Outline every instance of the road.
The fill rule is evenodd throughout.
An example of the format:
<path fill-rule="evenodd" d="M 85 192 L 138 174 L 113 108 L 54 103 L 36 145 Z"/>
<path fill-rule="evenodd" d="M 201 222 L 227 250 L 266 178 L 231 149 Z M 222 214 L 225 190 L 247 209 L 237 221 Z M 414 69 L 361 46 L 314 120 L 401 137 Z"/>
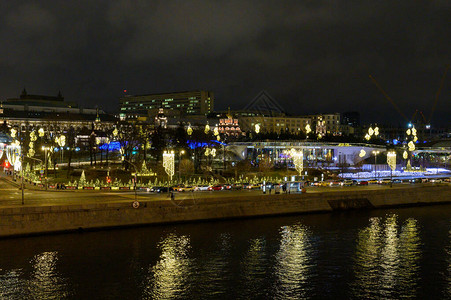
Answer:
<path fill-rule="evenodd" d="M 59 190 L 46 190 L 25 189 L 24 194 L 24 206 L 45 206 L 75 204 L 100 203 L 122 202 L 127 201 L 135 201 L 135 191 L 109 191 L 87 190 L 67 190 L 63 191 Z M 229 197 L 244 197 L 252 195 L 261 195 L 263 190 L 239 190 L 237 191 L 217 191 L 185 192 L 175 193 L 175 197 L 176 201 L 191 201 L 202 198 Z M 0 179 L 0 207 L 12 207 L 22 205 L 21 191 L 16 183 L 13 183 L 2 176 Z M 368 190 L 375 190 L 390 189 L 389 185 L 371 185 L 367 186 L 331 187 L 307 187 L 307 193 L 321 193 L 347 191 Z M 138 191 L 136 196 L 138 201 L 147 200 L 169 200 L 168 194 L 158 194 L 147 192 Z M 396 189 L 410 188 L 413 186 L 421 188 L 422 184 L 397 184 L 392 187 Z"/>

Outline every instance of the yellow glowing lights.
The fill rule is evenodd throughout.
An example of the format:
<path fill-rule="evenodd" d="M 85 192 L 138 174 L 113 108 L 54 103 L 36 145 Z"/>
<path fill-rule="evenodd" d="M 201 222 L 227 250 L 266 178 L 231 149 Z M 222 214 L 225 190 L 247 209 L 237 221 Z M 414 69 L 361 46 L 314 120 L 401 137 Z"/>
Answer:
<path fill-rule="evenodd" d="M 379 128 L 376 126 L 374 129 L 374 135 L 377 136 L 379 135 Z"/>
<path fill-rule="evenodd" d="M 300 174 L 298 175 L 302 175 L 303 167 L 303 151 L 302 149 L 298 150 L 295 150 L 293 147 L 290 151 L 290 154 L 293 160 L 293 162 L 295 166 L 296 171 Z"/>
<path fill-rule="evenodd" d="M 209 124 L 206 124 L 204 131 L 206 135 L 207 133 L 208 135 L 209 130 L 210 132 L 210 128 Z"/>
<path fill-rule="evenodd" d="M 417 135 L 417 131 L 413 126 L 412 131 L 412 135 L 416 136 Z"/>
<path fill-rule="evenodd" d="M 219 130 L 217 126 L 214 128 L 214 135 L 217 136 L 219 135 Z"/>
<path fill-rule="evenodd" d="M 163 166 L 165 170 L 165 171 L 170 178 L 171 181 L 174 174 L 174 160 L 175 154 L 174 156 L 174 151 L 164 151 L 163 156 Z"/>
<path fill-rule="evenodd" d="M 305 127 L 306 134 L 308 134 L 312 131 L 310 125 L 311 124 L 307 124 Z"/>
<path fill-rule="evenodd" d="M 408 154 L 407 151 L 404 151 L 403 154 L 403 159 L 407 159 L 408 158 Z"/>
<path fill-rule="evenodd" d="M 189 136 L 191 136 L 193 132 L 193 130 L 190 124 L 189 123 L 187 130 L 188 137 Z"/>
<path fill-rule="evenodd" d="M 10 133 L 10 134 L 12 138 L 16 138 L 17 134 L 17 130 L 15 128 L 11 128 Z"/>
<path fill-rule="evenodd" d="M 396 168 L 396 152 L 394 151 L 389 151 L 387 154 L 387 163 L 393 172 Z"/>
<path fill-rule="evenodd" d="M 260 124 L 255 124 L 255 132 L 258 134 L 260 131 Z"/>
<path fill-rule="evenodd" d="M 413 142 L 417 142 L 418 139 L 416 135 L 415 137 L 414 135 Z"/>
<path fill-rule="evenodd" d="M 361 149 L 359 153 L 359 157 L 363 158 L 366 154 L 366 151 L 363 149 Z"/>
<path fill-rule="evenodd" d="M 370 140 L 371 138 L 372 137 L 368 134 L 366 134 L 365 137 L 366 140 Z"/>
<path fill-rule="evenodd" d="M 374 133 L 374 131 L 372 127 L 371 126 L 368 130 L 369 137 L 370 135 L 371 137 Z"/>
<path fill-rule="evenodd" d="M 118 134 L 118 132 L 117 128 L 115 128 L 112 133 L 113 133 L 113 135 L 115 138 Z"/>
<path fill-rule="evenodd" d="M 38 131 L 38 133 L 39 137 L 43 137 L 45 134 L 45 132 L 43 128 L 40 128 Z"/>
<path fill-rule="evenodd" d="M 37 137 L 35 131 L 32 131 L 30 134 L 30 141 L 33 142 L 37 140 Z"/>
<path fill-rule="evenodd" d="M 61 147 L 64 147 L 66 143 L 66 137 L 63 135 L 56 137 L 55 140 L 57 144 Z"/>
<path fill-rule="evenodd" d="M 410 152 L 414 151 L 415 149 L 415 145 L 413 141 L 410 141 L 408 144 L 408 148 Z"/>
<path fill-rule="evenodd" d="M 407 135 L 411 135 L 411 129 L 407 129 L 406 132 Z"/>
<path fill-rule="evenodd" d="M 219 135 L 217 135 L 217 141 L 220 141 L 221 139 Z"/>

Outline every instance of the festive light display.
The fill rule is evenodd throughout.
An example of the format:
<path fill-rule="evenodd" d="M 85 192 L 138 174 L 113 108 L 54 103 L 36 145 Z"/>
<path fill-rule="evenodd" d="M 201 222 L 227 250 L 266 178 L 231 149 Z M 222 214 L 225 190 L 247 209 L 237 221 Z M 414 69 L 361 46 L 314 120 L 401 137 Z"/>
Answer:
<path fill-rule="evenodd" d="M 66 137 L 63 135 L 61 135 L 57 137 L 56 136 L 55 140 L 57 144 L 61 147 L 64 147 L 66 143 Z"/>
<path fill-rule="evenodd" d="M 214 135 L 217 136 L 219 135 L 219 131 L 217 125 L 214 129 Z"/>
<path fill-rule="evenodd" d="M 41 127 L 38 131 L 39 138 L 40 137 L 44 137 L 45 133 L 44 129 L 42 128 Z"/>
<path fill-rule="evenodd" d="M 188 124 L 187 132 L 188 136 L 191 136 L 193 132 L 193 129 L 192 129 L 190 124 Z"/>
<path fill-rule="evenodd" d="M 387 163 L 393 172 L 396 168 L 396 152 L 394 151 L 391 151 L 387 152 Z"/>
<path fill-rule="evenodd" d="M 209 124 L 206 124 L 204 131 L 206 135 L 207 133 L 208 135 L 209 130 L 210 132 L 210 128 Z"/>
<path fill-rule="evenodd" d="M 363 158 L 366 154 L 366 151 L 363 149 L 361 149 L 359 153 L 359 157 Z"/>
<path fill-rule="evenodd" d="M 14 166 L 18 164 L 20 162 L 21 148 L 18 142 L 19 141 L 16 141 L 6 147 L 6 152 L 7 158 L 10 164 Z"/>
<path fill-rule="evenodd" d="M 17 130 L 15 128 L 11 128 L 10 132 L 10 136 L 13 138 L 16 138 L 17 134 Z"/>
<path fill-rule="evenodd" d="M 260 131 L 260 124 L 255 124 L 255 132 L 258 134 Z"/>
<path fill-rule="evenodd" d="M 163 156 L 163 166 L 166 172 L 170 178 L 171 181 L 174 174 L 174 158 L 175 156 L 173 151 L 164 151 Z"/>
<path fill-rule="evenodd" d="M 113 135 L 115 138 L 118 134 L 118 132 L 117 128 L 115 128 L 112 133 L 113 133 Z"/>
<path fill-rule="evenodd" d="M 295 150 L 293 147 L 290 151 L 290 154 L 293 160 L 293 162 L 295 166 L 296 171 L 300 174 L 298 175 L 302 175 L 303 167 L 303 150 Z"/>
<path fill-rule="evenodd" d="M 312 131 L 310 125 L 311 124 L 307 124 L 305 127 L 306 134 L 308 134 Z"/>
<path fill-rule="evenodd" d="M 411 152 L 415 150 L 415 145 L 413 141 L 410 141 L 408 144 L 408 150 Z"/>
<path fill-rule="evenodd" d="M 407 159 L 408 157 L 408 153 L 409 152 L 405 151 L 403 153 L 403 159 Z"/>

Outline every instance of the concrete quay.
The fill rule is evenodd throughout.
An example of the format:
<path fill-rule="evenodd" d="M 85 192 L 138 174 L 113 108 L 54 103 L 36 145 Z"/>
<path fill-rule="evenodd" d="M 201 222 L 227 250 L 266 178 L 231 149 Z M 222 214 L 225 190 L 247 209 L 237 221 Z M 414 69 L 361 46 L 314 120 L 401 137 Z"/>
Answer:
<path fill-rule="evenodd" d="M 131 198 L 120 201 L 96 203 L 57 205 L 39 205 L 0 207 L 0 237 L 5 237 L 107 228 L 208 220 L 292 214 L 329 212 L 356 209 L 370 209 L 391 207 L 440 204 L 451 203 L 451 185 L 439 185 L 435 186 L 415 186 L 400 189 L 360 190 L 353 190 L 319 193 L 267 195 L 259 194 L 251 194 L 240 196 L 230 196 L 206 198 L 187 197 L 179 200 L 163 200 L 139 199 L 139 207 L 134 209 Z"/>

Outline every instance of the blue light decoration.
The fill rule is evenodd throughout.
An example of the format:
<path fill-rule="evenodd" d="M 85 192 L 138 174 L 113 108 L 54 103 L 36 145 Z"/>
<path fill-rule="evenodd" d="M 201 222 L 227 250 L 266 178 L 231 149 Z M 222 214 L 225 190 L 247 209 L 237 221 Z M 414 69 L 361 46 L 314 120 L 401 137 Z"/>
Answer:
<path fill-rule="evenodd" d="M 201 148 L 211 146 L 215 146 L 215 144 L 224 145 L 222 146 L 227 146 L 227 144 L 220 141 L 215 140 L 211 140 L 208 142 L 200 142 L 188 141 L 188 147 L 191 149 Z"/>
<path fill-rule="evenodd" d="M 393 139 L 393 145 L 397 145 L 399 142 L 397 139 Z"/>
<path fill-rule="evenodd" d="M 119 151 L 121 147 L 120 144 L 120 142 L 116 141 L 111 141 L 113 142 L 102 144 L 100 147 L 101 150 L 115 151 Z"/>

